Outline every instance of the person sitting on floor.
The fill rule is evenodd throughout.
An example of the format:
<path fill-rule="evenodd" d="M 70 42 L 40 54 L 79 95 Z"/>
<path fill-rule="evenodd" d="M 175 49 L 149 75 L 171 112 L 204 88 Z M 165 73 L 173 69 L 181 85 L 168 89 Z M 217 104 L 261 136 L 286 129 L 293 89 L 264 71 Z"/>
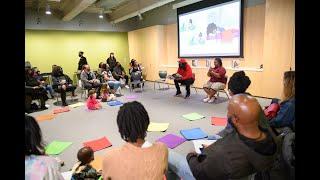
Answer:
<path fill-rule="evenodd" d="M 190 96 L 190 88 L 191 84 L 193 84 L 195 80 L 193 76 L 192 70 L 190 66 L 187 62 L 186 59 L 181 59 L 177 62 L 179 63 L 179 67 L 177 73 L 173 74 L 172 77 L 174 77 L 174 81 L 176 89 L 177 90 L 175 96 L 180 96 L 181 94 L 179 83 L 181 83 L 181 85 L 185 85 L 186 87 L 186 94 L 185 98 L 189 98 Z"/>
<path fill-rule="evenodd" d="M 76 88 L 77 87 L 72 84 L 73 82 L 68 75 L 64 74 L 62 69 L 60 66 L 56 66 L 53 71 L 52 77 L 53 89 L 57 92 L 61 94 L 62 106 L 68 106 L 67 102 L 66 101 L 66 92 L 71 92 L 72 94 L 72 96 L 76 96 L 74 91 L 75 91 Z"/>
<path fill-rule="evenodd" d="M 207 83 L 203 85 L 203 88 L 207 95 L 207 97 L 202 101 L 204 102 L 213 103 L 216 98 L 214 95 L 218 92 L 216 91 L 223 90 L 226 86 L 227 78 L 225 77 L 226 71 L 224 67 L 222 66 L 222 62 L 221 58 L 215 58 L 214 63 L 215 68 L 210 68 L 207 74 L 210 78 L 210 79 Z"/>
<path fill-rule="evenodd" d="M 113 76 L 116 80 L 121 82 L 122 81 L 123 81 L 126 88 L 129 88 L 128 84 L 129 78 L 126 74 L 124 70 L 124 69 L 120 63 L 121 62 L 116 62 L 116 64 L 113 70 L 112 74 Z"/>
<path fill-rule="evenodd" d="M 71 171 L 72 173 L 72 180 L 80 180 L 84 179 L 97 180 L 100 178 L 101 174 L 100 172 L 96 172 L 98 171 L 89 164 L 94 160 L 94 152 L 92 148 L 90 147 L 84 147 L 80 149 L 77 154 L 77 157 L 79 161 L 74 165 Z"/>
<path fill-rule="evenodd" d="M 26 69 L 25 72 L 25 111 L 28 113 L 32 112 L 31 110 L 31 106 L 32 100 L 36 99 L 40 99 L 40 109 L 44 110 L 48 108 L 45 105 L 45 103 L 48 99 L 47 92 L 43 86 L 41 86 L 41 85 L 33 75 L 34 73 L 32 69 Z"/>
<path fill-rule="evenodd" d="M 168 164 L 168 150 L 165 144 L 157 142 L 151 144 L 144 140 L 147 134 L 147 129 L 150 122 L 148 114 L 143 105 L 136 101 L 128 102 L 123 105 L 118 112 L 117 119 L 117 124 L 121 137 L 126 143 L 120 147 L 114 148 L 106 152 L 103 160 L 102 169 L 103 179 L 134 179 L 157 180 L 163 180 Z"/>
<path fill-rule="evenodd" d="M 43 142 L 41 130 L 36 120 L 31 116 L 25 115 L 25 146 L 24 150 L 25 156 L 25 180 L 33 180 L 37 179 L 46 180 L 64 180 L 64 179 L 60 172 L 60 167 L 61 167 L 55 158 L 45 155 L 45 146 Z"/>
<path fill-rule="evenodd" d="M 87 64 L 83 66 L 83 69 L 80 76 L 81 76 L 81 80 L 84 85 L 84 88 L 89 90 L 93 88 L 98 88 L 96 89 L 97 91 L 98 96 L 99 98 L 100 89 L 101 85 L 102 85 L 99 80 L 98 80 L 93 72 L 91 72 L 90 68 L 91 67 Z"/>
<path fill-rule="evenodd" d="M 228 105 L 228 110 L 227 114 L 229 123 L 234 127 L 235 131 L 232 131 L 228 134 L 214 143 L 208 146 L 203 145 L 204 149 L 200 155 L 195 152 L 190 152 L 186 158 L 180 155 L 174 154 L 172 158 L 169 151 L 169 168 L 183 179 L 238 179 L 246 177 L 256 172 L 262 172 L 272 167 L 281 152 L 281 144 L 278 138 L 276 138 L 270 130 L 259 126 L 259 120 L 262 109 L 257 100 L 251 96 L 243 94 L 239 94 L 232 97 Z M 275 175 L 276 172 L 269 171 Z M 186 162 L 189 166 L 185 166 Z"/>
<path fill-rule="evenodd" d="M 269 121 L 270 126 L 278 133 L 279 133 L 277 129 L 288 127 L 295 131 L 295 102 L 295 71 L 288 71 L 284 73 L 283 84 L 283 97 L 280 103 L 279 104 L 280 108 L 275 117 L 271 118 Z"/>
<path fill-rule="evenodd" d="M 109 84 L 104 84 L 101 86 L 100 95 L 101 101 L 104 102 L 116 100 L 116 98 L 114 94 L 110 94 L 110 89 L 108 85 Z"/>
<path fill-rule="evenodd" d="M 96 99 L 97 95 L 97 94 L 94 89 L 92 89 L 88 92 L 87 107 L 90 110 L 94 110 L 101 109 L 102 107 L 102 106 L 98 100 Z"/>

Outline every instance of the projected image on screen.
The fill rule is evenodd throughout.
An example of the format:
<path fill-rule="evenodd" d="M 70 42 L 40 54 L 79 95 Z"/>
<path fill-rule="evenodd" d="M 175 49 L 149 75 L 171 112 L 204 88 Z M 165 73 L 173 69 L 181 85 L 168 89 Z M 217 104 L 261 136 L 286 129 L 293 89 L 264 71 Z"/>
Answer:
<path fill-rule="evenodd" d="M 226 56 L 240 56 L 240 27 L 241 5 L 240 0 L 237 0 L 225 3 L 190 12 L 183 14 L 178 14 L 179 22 L 179 57 L 203 57 Z"/>

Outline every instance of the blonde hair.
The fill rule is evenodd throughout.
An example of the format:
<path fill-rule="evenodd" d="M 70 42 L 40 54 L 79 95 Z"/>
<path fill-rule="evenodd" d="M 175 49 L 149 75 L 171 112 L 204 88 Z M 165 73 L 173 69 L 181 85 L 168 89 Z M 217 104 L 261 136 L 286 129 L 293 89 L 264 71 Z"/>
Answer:
<path fill-rule="evenodd" d="M 282 101 L 285 101 L 290 99 L 294 97 L 295 97 L 295 71 L 288 71 L 284 73 L 284 77 L 283 82 L 284 80 L 283 84 L 284 82 Z"/>

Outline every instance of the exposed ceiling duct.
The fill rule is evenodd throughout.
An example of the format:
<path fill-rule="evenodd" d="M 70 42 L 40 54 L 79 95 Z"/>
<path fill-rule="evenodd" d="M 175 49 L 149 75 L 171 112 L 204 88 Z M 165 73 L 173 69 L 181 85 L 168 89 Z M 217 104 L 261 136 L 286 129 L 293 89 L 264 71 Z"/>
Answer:
<path fill-rule="evenodd" d="M 156 8 L 160 7 L 164 5 L 172 2 L 176 0 L 162 0 L 158 2 L 151 5 L 138 10 L 122 17 L 116 19 L 110 22 L 113 23 L 118 23 L 133 17 L 138 16 L 139 18 L 139 13 L 141 17 L 141 14 Z"/>
<path fill-rule="evenodd" d="M 172 8 L 175 9 L 189 5 L 197 2 L 198 2 L 203 0 L 186 0 L 184 1 L 173 5 Z"/>

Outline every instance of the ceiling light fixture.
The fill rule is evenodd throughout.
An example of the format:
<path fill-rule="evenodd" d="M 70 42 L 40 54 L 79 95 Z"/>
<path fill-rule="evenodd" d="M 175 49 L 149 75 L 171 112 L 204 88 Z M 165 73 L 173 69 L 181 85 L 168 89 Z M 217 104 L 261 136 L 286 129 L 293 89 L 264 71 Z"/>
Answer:
<path fill-rule="evenodd" d="M 100 12 L 98 17 L 101 19 L 103 19 L 104 18 L 103 13 L 104 9 L 103 8 Z"/>
<path fill-rule="evenodd" d="M 46 12 L 44 12 L 48 15 L 51 15 L 51 12 L 49 4 L 47 4 L 46 8 Z"/>

